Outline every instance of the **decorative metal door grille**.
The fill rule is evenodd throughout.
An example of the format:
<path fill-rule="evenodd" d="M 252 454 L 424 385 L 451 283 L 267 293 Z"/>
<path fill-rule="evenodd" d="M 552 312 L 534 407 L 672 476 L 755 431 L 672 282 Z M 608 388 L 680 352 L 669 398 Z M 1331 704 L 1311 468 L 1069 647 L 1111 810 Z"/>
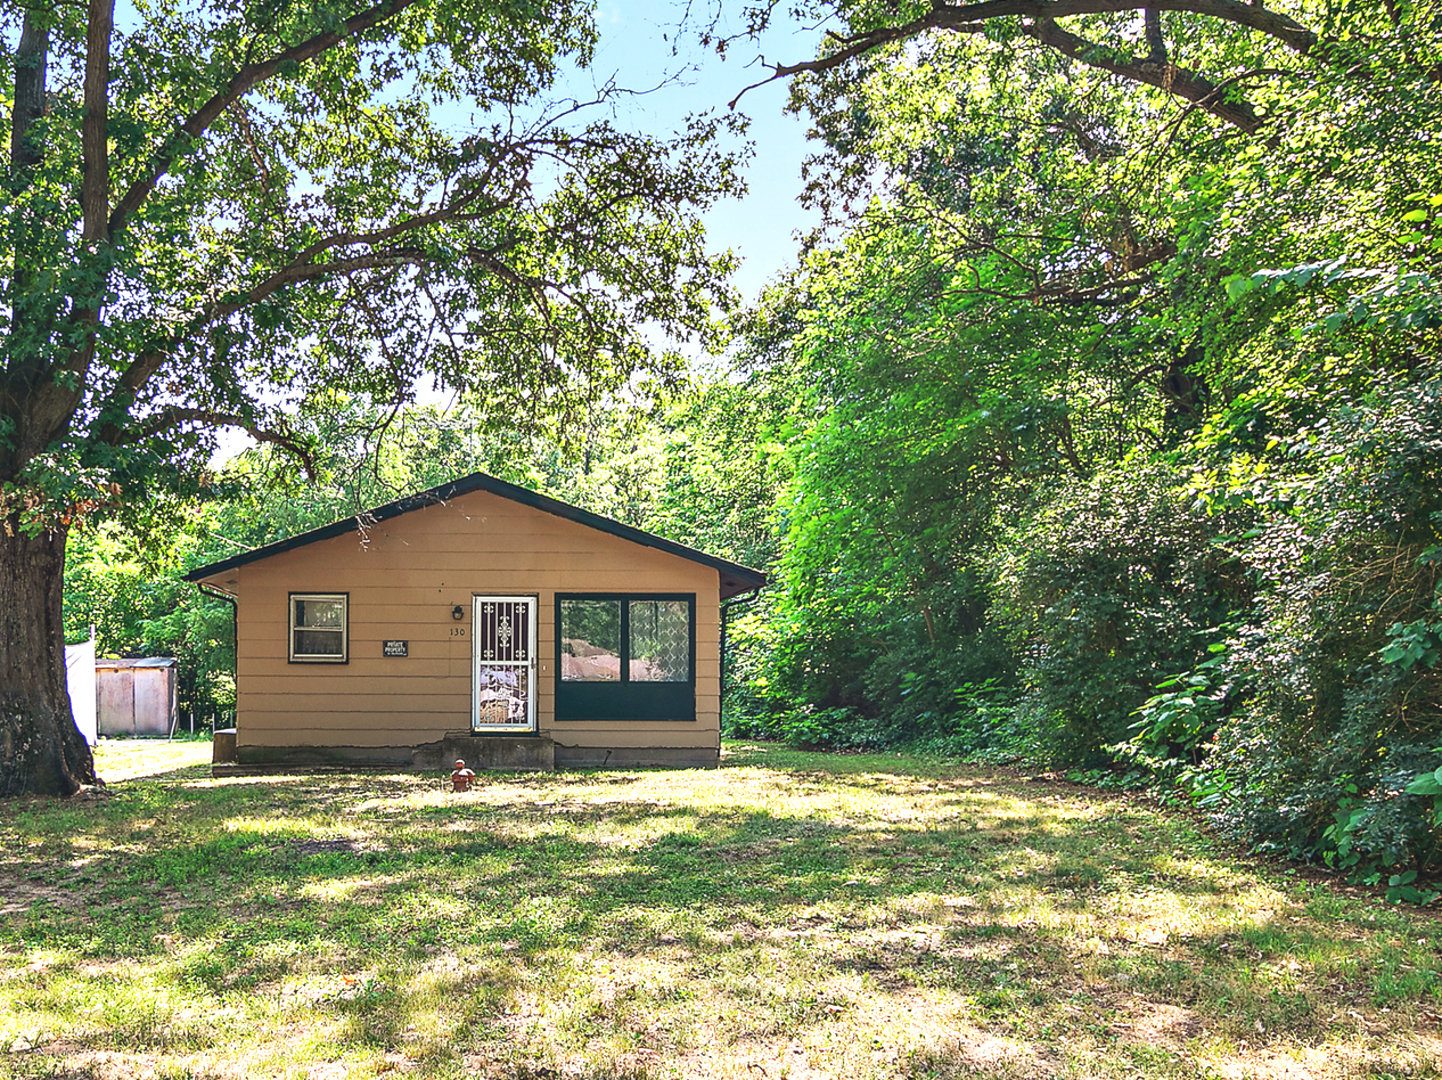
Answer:
<path fill-rule="evenodd" d="M 535 599 L 519 597 L 475 597 L 473 607 L 474 703 L 473 730 L 516 729 L 535 729 Z"/>

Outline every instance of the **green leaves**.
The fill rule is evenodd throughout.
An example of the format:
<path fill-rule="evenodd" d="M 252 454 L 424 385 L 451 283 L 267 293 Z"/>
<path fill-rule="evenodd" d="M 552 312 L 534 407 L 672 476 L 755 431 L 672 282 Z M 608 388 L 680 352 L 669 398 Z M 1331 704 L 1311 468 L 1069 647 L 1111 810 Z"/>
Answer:
<path fill-rule="evenodd" d="M 237 422 L 265 432 L 284 428 L 286 412 L 333 391 L 403 398 L 426 372 L 445 391 L 481 390 L 519 414 L 569 409 L 645 374 L 673 376 L 679 359 L 653 353 L 639 327 L 719 347 L 718 317 L 735 304 L 726 282 L 733 256 L 709 253 L 695 213 L 740 188 L 735 156 L 717 149 L 716 136 L 731 119 L 700 120 L 670 139 L 637 134 L 537 97 L 568 57 L 585 59 L 595 35 L 590 8 L 569 1 L 416 0 L 387 7 L 339 0 L 319 5 L 146 7 L 114 37 L 109 84 L 110 200 L 116 234 L 90 251 L 74 250 L 82 116 L 69 91 L 84 80 L 79 20 L 64 21 L 55 31 L 49 67 L 58 102 L 35 130 L 45 152 L 8 217 L 13 262 L 31 268 L 12 290 L 11 332 L 0 347 L 4 369 L 36 392 L 5 403 L 7 430 L 28 432 L 31 444 L 0 447 L 0 477 L 40 490 L 42 480 L 99 467 L 132 486 L 203 467 L 214 445 L 214 427 Z M 457 133 L 457 117 L 467 109 L 481 127 Z M 35 467 L 42 451 L 68 464 L 56 470 Z M 97 316 L 67 321 L 67 312 L 95 304 Z M 68 492 L 51 484 L 46 496 L 63 504 Z M 331 40 L 348 20 L 362 29 Z M 46 387 L 66 390 L 63 408 Z"/>
<path fill-rule="evenodd" d="M 1442 829 L 1442 766 L 1431 772 L 1422 771 L 1405 787 L 1405 793 L 1432 798 L 1432 823 L 1437 829 Z M 1429 903 L 1438 898 L 1438 893 L 1432 893 L 1427 899 L 1406 895 L 1399 897 L 1410 902 Z M 1416 877 L 1415 872 L 1409 872 L 1412 876 L 1403 881 L 1395 880 L 1389 885 L 1405 887 L 1410 886 Z M 1433 753 L 1442 753 L 1441 746 Z M 1389 891 L 1388 899 L 1394 899 Z"/>
<path fill-rule="evenodd" d="M 1226 33 L 1198 13 L 1068 15 L 1050 28 L 997 18 L 981 33 L 920 35 L 811 72 L 793 88 L 821 134 L 808 195 L 838 228 L 833 247 L 812 249 L 797 277 L 790 366 L 808 390 L 790 489 L 767 693 L 790 709 L 855 707 L 857 740 L 883 733 L 972 738 L 958 709 L 928 692 L 966 659 L 989 655 L 966 679 L 1002 678 L 1009 701 L 987 717 L 997 736 L 1092 775 L 1185 777 L 1186 790 L 1234 837 L 1283 855 L 1332 859 L 1376 883 L 1404 865 L 1442 866 L 1442 844 L 1432 814 L 1404 794 L 1441 728 L 1436 566 L 1417 558 L 1437 546 L 1442 245 L 1435 229 L 1442 165 L 1433 145 L 1442 114 L 1432 74 L 1442 55 L 1419 10 L 1343 5 L 1323 16 L 1293 6 L 1291 17 L 1323 19 L 1329 44 L 1303 55 L 1262 35 Z M 1231 117 L 1178 102 L 1177 87 L 1139 86 L 1125 66 L 1143 46 L 1185 72 L 1237 73 L 1224 92 Z M 858 33 L 926 14 L 862 1 L 838 6 Z"/>
<path fill-rule="evenodd" d="M 1304 289 L 1313 284 L 1323 287 L 1337 287 L 1344 300 L 1343 306 L 1319 319 L 1300 326 L 1295 333 L 1302 334 L 1319 329 L 1333 335 L 1351 324 L 1367 328 L 1384 327 L 1408 331 L 1420 331 L 1442 326 L 1442 297 L 1437 280 L 1429 272 L 1403 272 L 1349 267 L 1344 256 L 1326 262 L 1306 264 L 1282 270 L 1262 270 L 1245 277 L 1239 275 L 1228 278 L 1226 284 L 1228 298 L 1235 301 L 1256 290 L 1264 290 L 1273 297 L 1283 293 L 1285 287 Z"/>
<path fill-rule="evenodd" d="M 1442 767 L 1431 773 L 1423 773 L 1416 777 L 1405 789 L 1406 793 L 1419 795 L 1442 796 Z"/>
<path fill-rule="evenodd" d="M 1388 877 L 1386 899 L 1393 903 L 1409 903 L 1421 905 L 1430 904 L 1442 897 L 1442 893 L 1434 889 L 1421 890 L 1414 883 L 1418 878 L 1418 871 L 1414 869 Z"/>
<path fill-rule="evenodd" d="M 1406 624 L 1394 623 L 1386 630 L 1390 642 L 1377 653 L 1384 663 L 1396 665 L 1403 671 L 1409 671 L 1419 665 L 1424 668 L 1434 667 L 1442 650 L 1442 621 L 1419 619 Z"/>

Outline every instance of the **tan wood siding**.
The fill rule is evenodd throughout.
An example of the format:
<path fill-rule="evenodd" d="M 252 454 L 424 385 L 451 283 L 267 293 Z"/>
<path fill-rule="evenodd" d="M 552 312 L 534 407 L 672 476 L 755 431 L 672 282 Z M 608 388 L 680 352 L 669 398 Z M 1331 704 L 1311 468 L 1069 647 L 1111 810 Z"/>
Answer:
<path fill-rule="evenodd" d="M 470 726 L 473 595 L 534 596 L 537 601 L 537 728 L 566 746 L 623 747 L 705 747 L 719 745 L 719 616 L 717 571 L 704 565 L 481 492 L 396 517 L 371 530 L 363 542 L 355 533 L 321 541 L 219 574 L 210 583 L 239 595 L 237 658 L 239 680 L 238 741 L 241 746 L 392 746 L 428 742 Z M 558 592 L 689 593 L 696 594 L 696 721 L 624 721 L 556 723 L 554 719 L 555 597 Z M 288 602 L 293 593 L 348 593 L 348 663 L 289 663 Z M 383 641 L 407 640 L 407 658 L 383 657 Z M 449 613 L 456 604 L 466 613 L 459 623 Z"/>

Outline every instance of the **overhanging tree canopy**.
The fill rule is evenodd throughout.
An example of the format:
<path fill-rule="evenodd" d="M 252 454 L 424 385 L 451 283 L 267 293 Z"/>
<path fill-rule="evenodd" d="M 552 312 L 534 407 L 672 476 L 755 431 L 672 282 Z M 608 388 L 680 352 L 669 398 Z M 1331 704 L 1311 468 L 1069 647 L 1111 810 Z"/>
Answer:
<path fill-rule="evenodd" d="M 915 41 L 932 34 L 975 36 L 993 41 L 1024 40 L 1131 82 L 1158 88 L 1252 135 L 1266 122 L 1246 94 L 1249 83 L 1286 74 L 1295 64 L 1284 56 L 1260 59 L 1277 45 L 1294 59 L 1346 60 L 1358 30 L 1365 36 L 1375 21 L 1395 29 L 1417 21 L 1413 9 L 1422 5 L 1395 0 L 1383 4 L 1291 2 L 1282 10 L 1240 0 L 980 0 L 970 3 L 948 3 L 943 0 L 904 3 L 897 0 L 824 0 L 807 10 L 808 15 L 840 18 L 845 29 L 830 30 L 816 58 L 792 63 L 770 62 L 771 79 L 836 71 L 884 46 Z M 749 29 L 754 35 L 770 23 L 777 4 L 773 0 L 748 7 Z"/>
<path fill-rule="evenodd" d="M 0 95 L 12 117 L 5 182 L 0 461 L 0 794 L 71 791 L 94 776 L 89 752 L 73 727 L 64 686 L 60 600 L 64 542 L 72 517 L 135 499 L 205 458 L 217 427 L 231 425 L 305 456 L 305 440 L 286 424 L 286 412 L 323 388 L 402 398 L 422 373 L 518 412 L 555 407 L 575 385 L 616 387 L 653 361 L 636 328 L 649 323 L 677 336 L 708 333 L 713 305 L 726 303 L 730 255 L 708 256 L 694 210 L 740 186 L 730 158 L 710 148 L 715 125 L 700 120 L 668 141 L 629 133 L 603 121 L 586 122 L 580 105 L 542 103 L 561 62 L 587 62 L 595 37 L 588 6 L 565 0 L 257 0 L 248 3 L 140 4 L 117 26 L 113 0 L 33 0 L 0 16 L 12 63 L 0 79 Z"/>

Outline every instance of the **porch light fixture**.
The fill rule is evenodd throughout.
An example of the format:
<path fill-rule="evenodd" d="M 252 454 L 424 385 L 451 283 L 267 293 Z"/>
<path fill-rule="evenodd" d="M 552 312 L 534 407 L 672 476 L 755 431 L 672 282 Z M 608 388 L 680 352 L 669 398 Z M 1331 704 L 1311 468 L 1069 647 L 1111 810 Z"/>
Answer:
<path fill-rule="evenodd" d="M 451 613 L 452 619 L 459 621 L 464 618 L 464 608 L 458 604 L 453 607 Z"/>

